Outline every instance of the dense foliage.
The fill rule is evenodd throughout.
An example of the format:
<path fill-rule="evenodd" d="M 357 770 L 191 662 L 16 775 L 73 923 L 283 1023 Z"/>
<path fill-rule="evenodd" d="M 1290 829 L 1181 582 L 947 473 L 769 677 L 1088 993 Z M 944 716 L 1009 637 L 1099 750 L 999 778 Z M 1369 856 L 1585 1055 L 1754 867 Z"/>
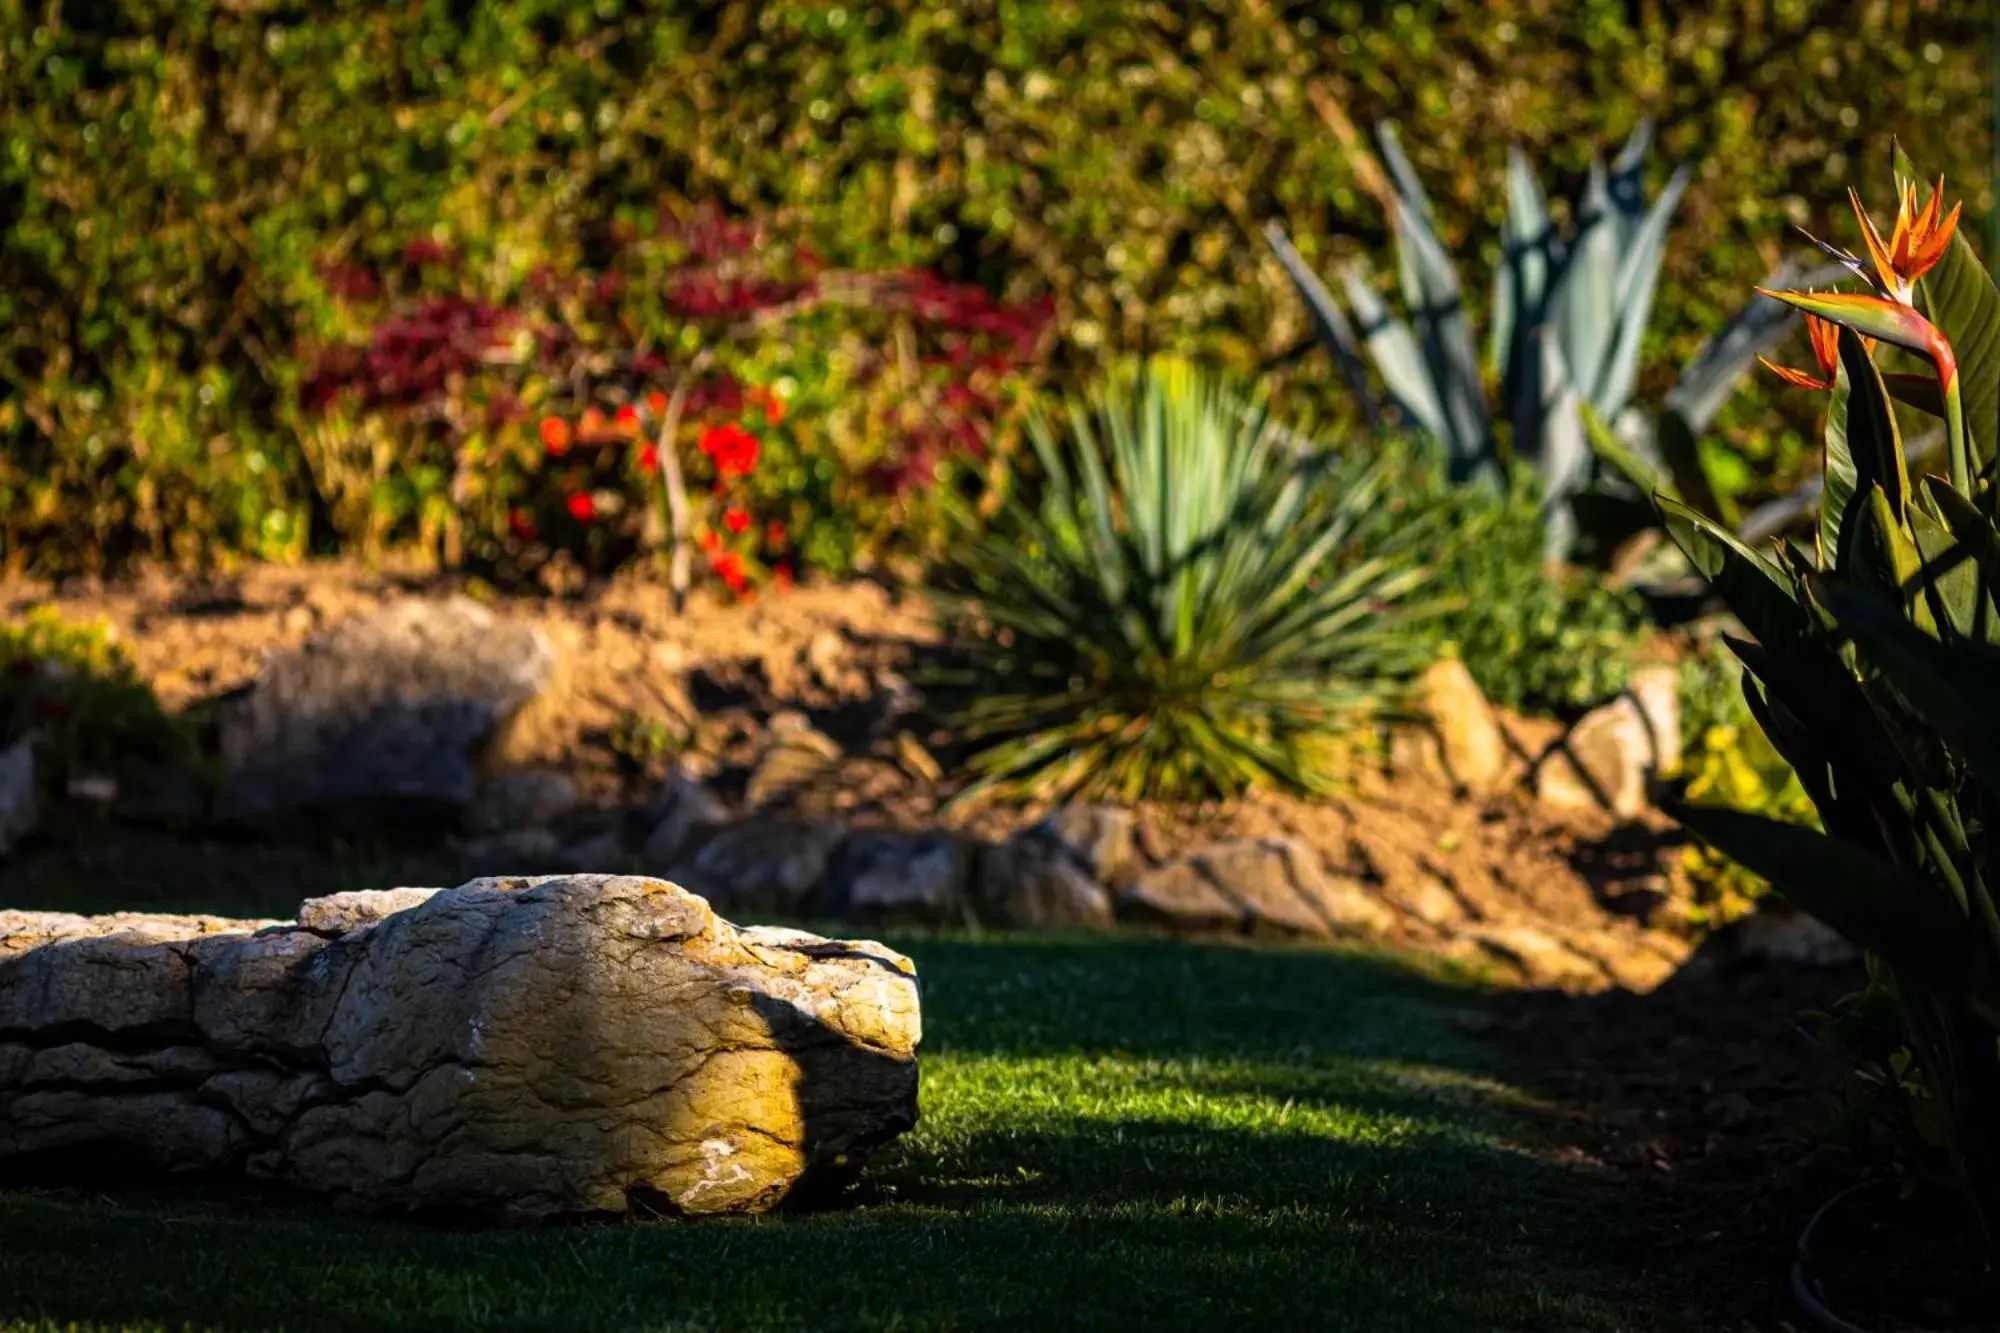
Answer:
<path fill-rule="evenodd" d="M 937 576 L 963 665 L 940 680 L 964 697 L 955 728 L 975 746 L 973 787 L 1033 797 L 1204 798 L 1263 784 L 1322 791 L 1331 779 L 1329 743 L 1390 699 L 1398 682 L 1423 664 L 1421 636 L 1408 631 L 1403 602 L 1425 577 L 1417 558 L 1429 525 L 1386 501 L 1396 459 L 1356 460 L 1321 451 L 1254 401 L 1174 360 L 1113 379 L 1090 403 L 1073 402 L 1061 427 L 1036 414 L 1029 431 L 1042 472 L 1037 495 L 1009 502 L 984 532 L 957 546 Z"/>
<path fill-rule="evenodd" d="M 1078 373 L 1119 352 L 1177 346 L 1248 370 L 1300 341 L 1306 316 L 1256 231 L 1276 217 L 1315 263 L 1380 247 L 1382 223 L 1322 120 L 1321 106 L 1400 122 L 1454 254 L 1498 224 L 1502 202 L 1491 189 L 1511 140 L 1545 164 L 1552 192 L 1567 195 L 1583 176 L 1585 150 L 1655 115 L 1666 155 L 1700 165 L 1677 214 L 1647 363 L 1675 367 L 1770 266 L 1780 222 L 1815 224 L 1830 182 L 1885 150 L 1880 124 L 1928 128 L 1955 180 L 1980 179 L 1988 144 L 1980 84 L 1986 7 L 1963 0 L 1901 6 L 1789 0 L 1774 4 L 1435 0 L 1385 9 L 1347 1 L 1109 5 L 1061 0 L 903 0 L 874 4 L 513 0 L 485 6 L 123 1 L 52 7 L 0 0 L 0 382 L 0 541 L 6 561 L 68 570 L 150 553 L 189 563 L 240 552 L 287 555 L 364 540 L 445 542 L 437 495 L 451 496 L 451 469 L 411 442 L 410 423 L 343 422 L 365 462 L 363 492 L 323 474 L 314 460 L 329 431 L 300 398 L 327 348 L 369 345 L 432 297 L 476 303 L 460 330 L 516 303 L 536 270 L 576 284 L 618 267 L 627 230 L 714 204 L 732 222 L 770 223 L 838 272 L 934 274 L 1012 307 L 1054 302 L 1056 370 Z M 787 366 L 782 351 L 741 348 L 743 383 L 804 385 L 785 441 L 839 509 L 881 462 L 913 451 L 893 376 L 858 395 L 847 370 Z M 1797 469 L 1803 444 L 1764 397 L 1737 404 L 1725 424 L 1743 452 L 1710 458 L 1729 487 Z M 828 316 L 827 336 L 913 376 L 925 353 L 883 326 Z M 654 286 L 618 298 L 609 324 L 638 341 L 682 336 Z M 894 505 L 847 540 L 829 518 L 829 560 L 902 523 Z M 565 527 L 568 496 L 537 491 L 540 528 Z M 938 372 L 924 393 L 994 391 Z M 468 528 L 491 534 L 499 497 L 477 504 Z M 839 430 L 817 424 L 822 401 L 852 414 Z"/>
<path fill-rule="evenodd" d="M 1588 571 L 1555 567 L 1546 559 L 1540 481 L 1522 469 L 1503 492 L 1482 487 L 1450 487 L 1433 469 L 1407 472 L 1399 484 L 1417 509 L 1437 515 L 1438 541 L 1428 554 L 1440 613 L 1428 626 L 1442 645 L 1462 659 L 1485 695 L 1493 702 L 1517 709 L 1574 713 L 1603 702 L 1623 690 L 1635 656 L 1654 632 L 1641 599 Z"/>
<path fill-rule="evenodd" d="M 50 610 L 44 609 L 0 623 L 0 748 L 30 737 L 42 762 L 40 771 L 55 783 L 80 776 L 113 774 L 125 768 L 191 757 L 193 740 L 183 722 L 168 716 L 105 624 L 67 622 Z"/>
<path fill-rule="evenodd" d="M 1869 951 L 1905 1022 L 1911 1054 L 1902 1070 L 1925 1091 L 1990 1239 L 2000 1221 L 2000 882 L 2000 710 L 2000 531 L 1991 469 L 2000 452 L 2000 292 L 1962 233 L 1897 158 L 1898 219 L 1886 245 L 1865 213 L 1859 219 L 1870 260 L 1852 263 L 1867 292 L 1783 296 L 1824 322 L 1813 339 L 1817 368 L 1781 371 L 1786 380 L 1826 392 L 1825 497 L 1814 547 L 1754 551 L 1693 510 L 1664 501 L 1669 528 L 1756 639 L 1737 648 L 1746 666 L 1746 697 L 1767 735 L 1792 765 L 1825 831 L 1737 812 L 1688 805 L 1681 813 L 1692 826 Z M 1950 477 L 1910 477 L 1894 398 L 1943 414 L 1951 443 Z M 1930 379 L 1878 369 L 1878 340 L 1924 359 Z"/>

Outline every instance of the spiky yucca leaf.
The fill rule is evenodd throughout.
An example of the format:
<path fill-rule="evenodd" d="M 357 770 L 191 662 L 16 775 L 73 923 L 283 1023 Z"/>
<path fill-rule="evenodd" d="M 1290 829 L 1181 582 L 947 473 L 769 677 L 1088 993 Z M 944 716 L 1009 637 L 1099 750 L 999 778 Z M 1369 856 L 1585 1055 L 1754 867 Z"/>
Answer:
<path fill-rule="evenodd" d="M 1262 785 L 1321 791 L 1330 779 L 1315 755 L 1326 738 L 1374 712 L 1421 661 L 1418 637 L 1404 632 L 1400 607 L 1425 578 L 1414 553 L 1425 538 L 1418 525 L 1396 523 L 1384 500 L 1392 460 L 1352 461 L 1307 448 L 1259 402 L 1176 361 L 1160 361 L 1114 380 L 1090 402 L 1071 402 L 1061 423 L 1036 417 L 1029 430 L 1043 474 L 1036 502 L 1016 500 L 939 572 L 937 586 L 962 664 L 944 683 L 961 692 L 955 726 L 976 748 L 974 789 L 1034 798 L 1200 799 Z"/>

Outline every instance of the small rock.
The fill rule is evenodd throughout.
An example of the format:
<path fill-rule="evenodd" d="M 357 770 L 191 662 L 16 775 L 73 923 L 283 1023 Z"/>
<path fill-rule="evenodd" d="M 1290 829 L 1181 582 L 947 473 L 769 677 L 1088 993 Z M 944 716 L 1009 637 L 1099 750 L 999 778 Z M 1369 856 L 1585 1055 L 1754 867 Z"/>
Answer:
<path fill-rule="evenodd" d="M 575 782 L 568 775 L 554 770 L 529 768 L 503 771 L 482 782 L 465 816 L 468 832 L 487 834 L 550 823 L 573 811 L 580 801 Z"/>
<path fill-rule="evenodd" d="M 846 830 L 831 821 L 754 820 L 725 830 L 706 842 L 694 856 L 680 863 L 668 878 L 703 895 L 720 910 L 738 914 L 801 915 L 826 874 L 830 861 Z"/>
<path fill-rule="evenodd" d="M 1676 668 L 1661 663 L 1638 668 L 1631 675 L 1627 692 L 1637 705 L 1647 727 L 1656 767 L 1665 773 L 1678 770 L 1681 760 L 1681 719 L 1679 674 Z"/>
<path fill-rule="evenodd" d="M 1859 960 L 1859 951 L 1829 926 L 1804 913 L 1779 906 L 1766 906 L 1725 928 L 1739 957 L 1823 967 L 1846 966 Z"/>
<path fill-rule="evenodd" d="M 558 663 L 547 638 L 533 626 L 505 623 L 480 604 L 462 597 L 440 602 L 408 599 L 336 625 L 298 648 L 271 656 L 250 688 L 221 712 L 218 736 L 224 775 L 216 800 L 217 817 L 231 823 L 264 825 L 292 821 L 323 828 L 330 822 L 435 829 L 441 814 L 454 821 L 473 800 L 479 756 L 512 720 L 552 685 Z"/>
<path fill-rule="evenodd" d="M 1389 773 L 1398 778 L 1449 779 L 1449 774 L 1444 762 L 1441 742 L 1435 732 L 1426 726 L 1406 724 L 1392 727 L 1388 734 L 1387 765 Z"/>
<path fill-rule="evenodd" d="M 1679 763 L 1677 684 L 1669 668 L 1660 667 L 1635 673 L 1633 690 L 1585 715 L 1541 762 L 1536 773 L 1536 792 L 1541 805 L 1559 812 L 1598 811 L 1633 819 L 1647 808 L 1647 775 Z"/>
<path fill-rule="evenodd" d="M 685 773 L 677 771 L 668 777 L 645 813 L 651 827 L 641 852 L 647 867 L 665 868 L 684 856 L 702 834 L 728 822 L 729 811 L 722 801 L 701 783 Z"/>
<path fill-rule="evenodd" d="M 24 837 L 35 829 L 39 820 L 36 785 L 36 767 L 32 741 L 23 737 L 0 753 L 0 856 L 4 856 Z"/>
<path fill-rule="evenodd" d="M 963 842 L 946 831 L 912 835 L 887 832 L 861 832 L 847 839 L 836 858 L 819 895 L 818 913 L 843 920 L 906 920 L 938 925 L 957 918 L 963 910 L 971 859 Z"/>
<path fill-rule="evenodd" d="M 810 783 L 830 770 L 842 757 L 841 746 L 800 718 L 794 724 L 786 714 L 772 719 L 773 736 L 751 773 L 744 794 L 750 806 L 761 806 L 790 790 Z"/>
<path fill-rule="evenodd" d="M 1506 772 L 1509 751 L 1499 720 L 1463 662 L 1452 659 L 1439 660 L 1423 673 L 1416 686 L 1419 703 L 1439 739 L 1445 766 L 1454 781 L 1474 791 L 1490 790 Z"/>
<path fill-rule="evenodd" d="M 973 891 L 980 913 L 1003 924 L 1038 927 L 1076 926 L 1098 928 L 1113 925 L 1113 885 L 1128 882 L 1141 866 L 1133 815 L 1112 806 L 1068 806 L 996 846 L 984 847 L 978 856 Z"/>
<path fill-rule="evenodd" d="M 1143 875 L 1117 897 L 1118 915 L 1193 932 L 1270 933 L 1324 937 L 1386 933 L 1397 925 L 1396 913 L 1377 900 L 1372 889 L 1358 880 L 1324 875 L 1310 849 L 1290 839 L 1260 838 L 1219 842 Z"/>

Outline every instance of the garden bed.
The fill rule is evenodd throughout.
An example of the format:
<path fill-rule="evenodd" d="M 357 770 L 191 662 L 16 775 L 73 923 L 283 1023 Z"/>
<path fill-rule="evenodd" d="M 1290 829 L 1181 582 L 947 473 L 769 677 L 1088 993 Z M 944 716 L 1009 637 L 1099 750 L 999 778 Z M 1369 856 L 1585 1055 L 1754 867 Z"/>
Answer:
<path fill-rule="evenodd" d="M 617 580 L 581 598 L 487 599 L 498 625 L 531 627 L 554 651 L 553 684 L 508 731 L 488 768 L 557 776 L 574 790 L 557 808 L 480 833 L 450 823 L 402 832 L 394 858 L 357 836 L 349 858 L 421 865 L 430 883 L 456 883 L 475 874 L 624 868 L 672 875 L 733 829 L 754 843 L 764 828 L 835 830 L 815 853 L 836 867 L 862 837 L 879 857 L 900 854 L 888 835 L 942 839 L 965 864 L 966 890 L 872 914 L 945 923 L 983 915 L 984 850 L 1016 842 L 1058 811 L 994 803 L 954 806 L 958 749 L 915 704 L 938 638 L 924 602 L 865 582 L 806 588 L 748 603 L 698 598 L 677 616 L 656 584 Z M 1677 835 L 1657 816 L 1549 815 L 1523 786 L 1528 762 L 1562 729 L 1510 717 L 1512 780 L 1480 796 L 1461 789 L 1424 753 L 1357 751 L 1345 791 L 1319 801 L 1266 793 L 1198 809 L 1142 803 L 1116 818 L 1133 851 L 1105 867 L 1121 919 L 1186 932 L 1362 936 L 1431 952 L 1500 977 L 1576 990 L 1657 985 L 1694 944 Z M 461 591 L 418 576 L 333 565 L 253 566 L 230 580 L 199 584 L 163 579 L 92 589 L 9 588 L 12 609 L 51 604 L 66 618 L 104 619 L 168 711 L 200 717 L 253 684 L 264 661 L 382 608 Z M 147 883 L 177 874 L 214 886 L 210 910 L 286 914 L 302 896 L 376 884 L 329 881 L 319 838 L 242 836 L 147 790 L 144 774 L 104 801 L 65 801 L 47 838 L 29 844 L 0 873 L 10 904 L 64 908 L 148 904 Z M 793 899 L 729 900 L 729 883 L 703 884 L 732 915 L 872 915 L 801 886 Z M 1188 900 L 1184 879 L 1137 880 L 1200 857 L 1198 876 L 1225 865 L 1223 893 L 1254 898 L 1234 916 Z M 662 801 L 696 781 L 707 823 L 671 847 L 661 843 Z M 1313 901 L 1300 911 L 1272 899 L 1297 892 L 1300 875 Z"/>

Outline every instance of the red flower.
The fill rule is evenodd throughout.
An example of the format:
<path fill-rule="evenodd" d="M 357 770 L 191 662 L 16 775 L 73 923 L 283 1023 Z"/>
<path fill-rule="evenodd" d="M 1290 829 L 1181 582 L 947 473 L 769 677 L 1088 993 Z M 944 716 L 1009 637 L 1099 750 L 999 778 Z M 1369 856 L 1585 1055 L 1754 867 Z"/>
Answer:
<path fill-rule="evenodd" d="M 712 553 L 718 550 L 722 544 L 721 536 L 712 529 L 704 528 L 698 539 L 698 543 L 704 551 Z"/>
<path fill-rule="evenodd" d="M 637 407 L 627 403 L 619 408 L 614 417 L 614 424 L 621 430 L 629 434 L 637 434 L 641 425 Z"/>
<path fill-rule="evenodd" d="M 514 508 L 509 515 L 509 527 L 515 537 L 522 542 L 532 542 L 537 537 L 537 529 L 529 512 L 521 508 Z"/>
<path fill-rule="evenodd" d="M 607 421 L 601 410 L 595 407 L 586 408 L 580 420 L 577 433 L 579 438 L 585 441 L 602 438 L 607 432 Z"/>
<path fill-rule="evenodd" d="M 576 492 L 566 498 L 566 507 L 568 512 L 578 523 L 590 523 L 596 516 L 596 504 L 591 494 L 587 492 Z"/>
<path fill-rule="evenodd" d="M 664 420 L 669 404 L 669 399 L 666 393 L 659 391 L 653 391 L 646 396 L 646 405 L 654 418 Z"/>
<path fill-rule="evenodd" d="M 773 580 L 778 589 L 782 592 L 789 592 L 795 585 L 795 574 L 789 562 L 780 562 L 773 567 Z"/>
<path fill-rule="evenodd" d="M 748 585 L 747 573 L 741 557 L 734 552 L 726 552 L 713 560 L 713 567 L 716 573 L 732 591 L 741 594 Z"/>
<path fill-rule="evenodd" d="M 769 425 L 775 427 L 783 423 L 787 410 L 783 399 L 767 387 L 759 386 L 751 389 L 748 395 L 749 401 L 760 409 Z"/>
<path fill-rule="evenodd" d="M 545 416 L 539 424 L 540 438 L 548 455 L 559 458 L 567 452 L 571 443 L 572 435 L 569 425 L 559 417 Z"/>
<path fill-rule="evenodd" d="M 637 451 L 636 464 L 641 472 L 648 475 L 657 474 L 660 465 L 657 444 L 647 442 Z"/>
<path fill-rule="evenodd" d="M 757 437 L 733 422 L 704 429 L 699 439 L 699 448 L 711 458 L 718 474 L 723 477 L 747 475 L 755 469 L 761 448 Z"/>
<path fill-rule="evenodd" d="M 725 512 L 724 519 L 725 525 L 731 534 L 740 534 L 747 530 L 751 522 L 749 514 L 741 508 L 732 507 Z"/>
<path fill-rule="evenodd" d="M 787 541 L 788 533 L 785 525 L 781 521 L 773 520 L 767 525 L 766 536 L 767 544 L 774 548 L 782 548 Z"/>

